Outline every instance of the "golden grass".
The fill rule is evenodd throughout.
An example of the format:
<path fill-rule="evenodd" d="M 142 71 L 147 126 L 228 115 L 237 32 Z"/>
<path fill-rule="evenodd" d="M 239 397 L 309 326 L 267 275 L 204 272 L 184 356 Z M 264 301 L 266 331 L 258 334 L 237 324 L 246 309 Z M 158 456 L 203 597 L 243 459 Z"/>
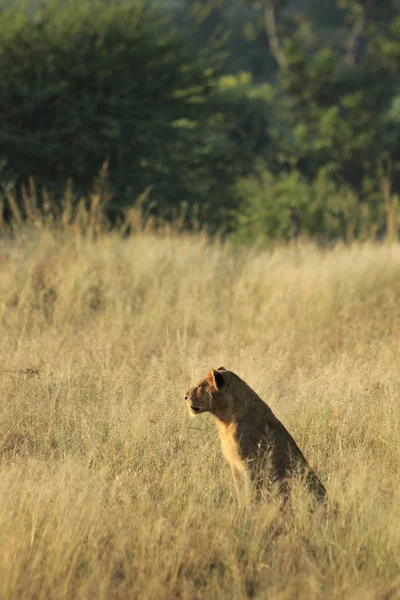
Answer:
<path fill-rule="evenodd" d="M 400 246 L 363 245 L 324 251 L 311 247 L 279 248 L 270 253 L 207 243 L 205 237 L 137 235 L 124 240 L 110 234 L 95 242 L 45 229 L 0 242 L 0 361 L 1 411 L 0 434 L 0 599 L 50 599 L 201 598 L 318 599 L 327 598 L 378 599 L 400 598 L 400 380 Z M 251 508 L 245 519 L 239 517 L 229 469 L 222 458 L 215 427 L 209 415 L 190 418 L 183 398 L 186 391 L 208 368 L 222 365 L 237 372 L 265 399 L 293 435 L 340 508 L 337 517 L 319 510 L 311 513 L 300 487 L 295 494 L 292 513 L 282 516 L 274 504 Z"/>

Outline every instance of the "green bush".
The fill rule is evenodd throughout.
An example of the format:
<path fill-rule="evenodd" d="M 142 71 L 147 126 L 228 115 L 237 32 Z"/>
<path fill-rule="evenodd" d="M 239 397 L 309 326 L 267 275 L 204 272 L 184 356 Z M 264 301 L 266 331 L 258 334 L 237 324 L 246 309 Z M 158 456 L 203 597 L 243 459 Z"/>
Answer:
<path fill-rule="evenodd" d="M 206 102 L 216 80 L 211 58 L 206 69 L 201 58 L 188 57 L 185 51 L 185 39 L 167 27 L 164 13 L 133 2 L 111 3 L 78 1 L 52 2 L 35 19 L 22 9 L 3 9 L 0 18 L 0 106 L 0 159 L 6 160 L 9 172 L 13 173 L 18 183 L 26 182 L 31 175 L 39 185 L 58 190 L 70 178 L 80 193 L 86 194 L 105 160 L 109 161 L 112 189 L 118 201 L 132 201 L 149 185 L 153 186 L 149 201 L 156 203 L 161 213 L 179 199 L 194 203 L 202 197 L 195 184 L 207 175 L 203 167 L 205 123 L 207 119 Z"/>
<path fill-rule="evenodd" d="M 236 187 L 237 193 L 241 200 L 239 207 L 235 212 L 236 224 L 234 238 L 242 243 L 265 242 L 269 240 L 288 239 L 292 236 L 291 207 L 295 208 L 300 217 L 302 234 L 315 237 L 322 235 L 329 239 L 341 237 L 350 240 L 355 236 L 363 235 L 366 224 L 362 209 L 353 193 L 348 189 L 338 187 L 331 178 L 328 171 L 321 169 L 313 181 L 308 181 L 296 170 L 275 175 L 266 169 L 265 165 L 259 164 L 255 173 L 239 180 Z"/>

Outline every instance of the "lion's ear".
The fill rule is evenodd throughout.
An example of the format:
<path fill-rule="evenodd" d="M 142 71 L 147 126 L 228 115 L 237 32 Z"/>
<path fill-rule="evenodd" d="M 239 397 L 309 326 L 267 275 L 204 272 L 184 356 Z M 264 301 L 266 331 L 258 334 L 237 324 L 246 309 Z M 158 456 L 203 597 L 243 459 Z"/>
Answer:
<path fill-rule="evenodd" d="M 225 383 L 225 381 L 223 375 L 218 371 L 220 370 L 214 370 L 212 371 L 216 389 L 217 389 L 221 388 Z"/>
<path fill-rule="evenodd" d="M 221 371 L 226 371 L 225 367 L 221 366 L 216 370 Z"/>

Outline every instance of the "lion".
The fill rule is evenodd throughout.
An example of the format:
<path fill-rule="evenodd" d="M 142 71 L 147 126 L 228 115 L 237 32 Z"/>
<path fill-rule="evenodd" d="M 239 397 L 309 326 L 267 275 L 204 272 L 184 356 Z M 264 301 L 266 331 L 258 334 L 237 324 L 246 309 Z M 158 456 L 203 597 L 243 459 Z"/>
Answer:
<path fill-rule="evenodd" d="M 192 415 L 209 412 L 215 417 L 219 432 L 223 453 L 230 467 L 239 502 L 241 502 L 244 493 L 247 500 L 254 494 L 258 499 L 276 487 L 286 501 L 290 490 L 289 481 L 295 475 L 302 476 L 308 488 L 317 500 L 325 500 L 326 490 L 292 437 L 265 402 L 236 374 L 221 367 L 217 370 L 212 369 L 197 384 L 188 391 L 185 397 Z"/>

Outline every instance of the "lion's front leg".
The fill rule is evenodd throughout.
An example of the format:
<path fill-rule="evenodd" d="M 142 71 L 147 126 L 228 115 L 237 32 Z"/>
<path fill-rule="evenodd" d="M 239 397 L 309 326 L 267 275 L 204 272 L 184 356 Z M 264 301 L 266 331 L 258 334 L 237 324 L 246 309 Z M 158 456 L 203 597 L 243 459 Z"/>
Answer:
<path fill-rule="evenodd" d="M 274 478 L 274 474 L 271 465 L 271 458 L 270 451 L 264 451 L 259 452 L 254 458 L 248 459 L 247 464 L 252 496 L 255 501 L 267 500 L 272 490 Z"/>
<path fill-rule="evenodd" d="M 239 508 L 243 508 L 247 506 L 250 502 L 251 492 L 250 493 L 251 486 L 249 474 L 245 466 L 243 465 L 240 466 L 236 464 L 231 466 L 231 471 L 239 504 Z"/>

